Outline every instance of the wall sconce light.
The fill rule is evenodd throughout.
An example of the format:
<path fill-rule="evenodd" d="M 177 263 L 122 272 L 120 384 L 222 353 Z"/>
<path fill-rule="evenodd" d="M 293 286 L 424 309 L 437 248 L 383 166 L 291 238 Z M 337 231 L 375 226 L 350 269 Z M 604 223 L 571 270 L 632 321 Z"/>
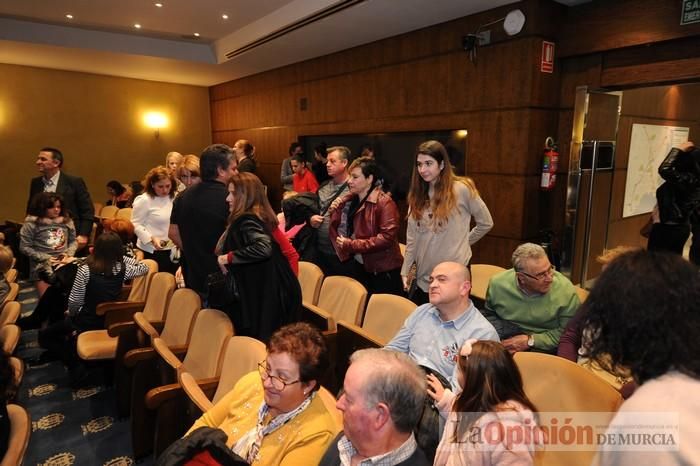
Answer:
<path fill-rule="evenodd" d="M 159 136 L 159 130 L 168 126 L 168 118 L 164 113 L 160 112 L 149 112 L 144 115 L 144 122 L 147 127 L 154 129 L 156 138 L 160 137 Z"/>
<path fill-rule="evenodd" d="M 462 129 L 456 131 L 456 136 L 459 138 L 466 138 L 468 134 L 468 130 L 464 129 Z"/>

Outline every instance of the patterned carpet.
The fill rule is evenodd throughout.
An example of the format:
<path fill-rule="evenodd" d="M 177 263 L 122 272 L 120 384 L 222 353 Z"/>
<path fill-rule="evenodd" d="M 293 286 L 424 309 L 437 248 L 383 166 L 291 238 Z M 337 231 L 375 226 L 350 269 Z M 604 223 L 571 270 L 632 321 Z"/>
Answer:
<path fill-rule="evenodd" d="M 51 362 L 46 364 L 27 368 L 18 396 L 18 403 L 27 408 L 32 418 L 32 434 L 24 461 L 24 465 L 53 466 L 85 465 L 90 466 L 127 466 L 135 463 L 131 456 L 131 443 L 128 419 L 117 420 L 113 388 L 100 385 L 78 390 L 70 389 L 68 375 L 61 362 Z M 25 331 L 15 354 L 25 360 L 35 357 L 42 352 L 38 345 L 36 331 Z M 22 314 L 31 313 L 36 303 L 36 294 L 33 286 L 27 283 L 21 283 L 22 288 L 18 299 L 22 305 Z M 137 464 L 147 466 L 153 462 L 149 459 Z"/>

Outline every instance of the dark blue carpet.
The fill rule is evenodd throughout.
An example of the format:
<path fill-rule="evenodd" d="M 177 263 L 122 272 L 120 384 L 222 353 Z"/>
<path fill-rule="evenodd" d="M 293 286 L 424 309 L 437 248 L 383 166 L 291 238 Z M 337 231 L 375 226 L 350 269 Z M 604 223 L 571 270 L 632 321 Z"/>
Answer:
<path fill-rule="evenodd" d="M 53 466 L 83 465 L 92 466 L 127 466 L 135 463 L 131 456 L 131 443 L 129 421 L 116 419 L 115 396 L 113 388 L 97 385 L 79 390 L 70 389 L 68 375 L 61 362 L 51 362 L 40 366 L 27 367 L 18 395 L 18 402 L 28 410 L 32 420 L 32 434 L 24 461 L 24 465 Z M 15 354 L 25 360 L 36 356 L 43 351 L 37 346 L 37 331 L 25 331 Z M 36 304 L 36 294 L 33 286 L 24 282 L 18 299 L 22 304 L 22 314 L 30 313 Z M 152 464 L 150 459 L 137 463 L 144 466 Z"/>

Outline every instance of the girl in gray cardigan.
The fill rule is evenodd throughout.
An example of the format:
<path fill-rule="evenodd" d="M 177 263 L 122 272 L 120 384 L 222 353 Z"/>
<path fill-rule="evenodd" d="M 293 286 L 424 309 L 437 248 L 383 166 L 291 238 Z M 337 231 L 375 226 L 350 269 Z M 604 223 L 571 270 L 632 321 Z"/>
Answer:
<path fill-rule="evenodd" d="M 58 194 L 49 192 L 42 192 L 36 194 L 32 199 L 27 217 L 20 231 L 20 251 L 28 256 L 30 264 L 30 279 L 35 282 L 40 297 L 49 285 L 45 280 L 53 274 L 53 267 L 57 266 L 73 255 L 77 248 L 75 225 L 63 207 L 62 197 Z"/>

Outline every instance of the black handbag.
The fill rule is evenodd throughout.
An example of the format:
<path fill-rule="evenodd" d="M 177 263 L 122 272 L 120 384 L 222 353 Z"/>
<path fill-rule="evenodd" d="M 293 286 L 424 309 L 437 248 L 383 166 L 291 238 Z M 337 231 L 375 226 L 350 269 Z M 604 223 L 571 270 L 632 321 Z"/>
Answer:
<path fill-rule="evenodd" d="M 433 400 L 430 396 L 426 394 L 422 413 L 414 432 L 416 441 L 431 462 L 434 460 L 435 455 L 441 436 L 441 426 L 440 413 Z M 424 366 L 419 366 L 428 374 L 433 374 L 443 386 L 445 388 L 451 388 L 451 385 L 443 375 L 428 367 Z"/>
<path fill-rule="evenodd" d="M 223 310 L 227 309 L 239 300 L 239 294 L 235 278 L 232 272 L 224 273 L 220 270 L 208 275 L 206 283 L 207 287 L 207 302 L 208 307 Z"/>

